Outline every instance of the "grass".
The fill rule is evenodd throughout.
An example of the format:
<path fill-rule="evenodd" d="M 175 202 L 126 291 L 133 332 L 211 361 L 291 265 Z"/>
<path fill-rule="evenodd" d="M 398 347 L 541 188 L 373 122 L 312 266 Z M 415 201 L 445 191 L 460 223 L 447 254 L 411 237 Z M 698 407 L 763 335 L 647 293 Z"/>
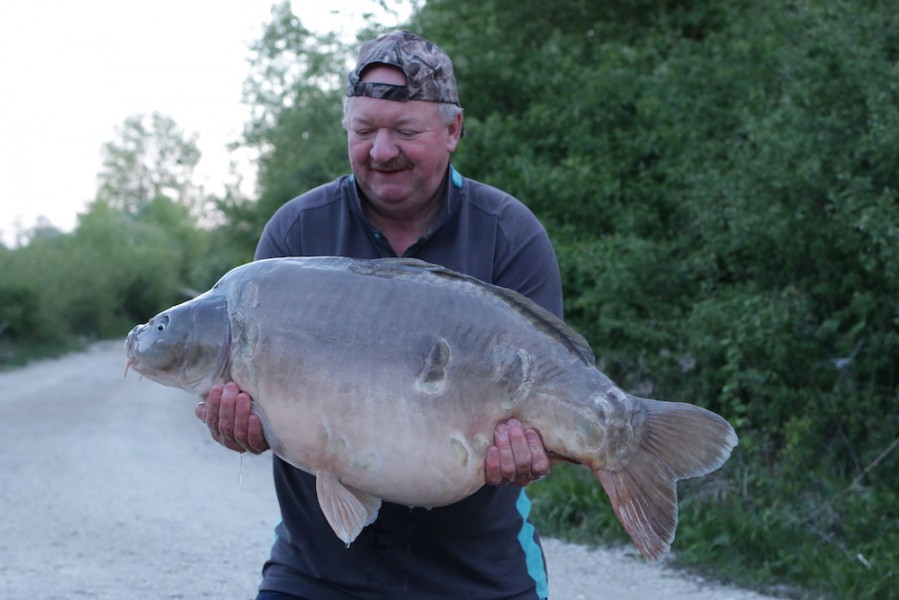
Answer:
<path fill-rule="evenodd" d="M 899 597 L 899 501 L 895 485 L 848 491 L 837 480 L 817 477 L 817 488 L 790 495 L 797 483 L 767 478 L 764 469 L 752 468 L 744 456 L 711 476 L 679 484 L 680 521 L 670 560 L 673 566 L 697 572 L 708 578 L 786 598 L 809 600 L 885 600 Z M 554 466 L 552 476 L 528 488 L 534 507 L 532 519 L 542 534 L 588 545 L 618 545 L 630 542 L 614 515 L 606 495 L 588 469 L 567 464 Z"/>

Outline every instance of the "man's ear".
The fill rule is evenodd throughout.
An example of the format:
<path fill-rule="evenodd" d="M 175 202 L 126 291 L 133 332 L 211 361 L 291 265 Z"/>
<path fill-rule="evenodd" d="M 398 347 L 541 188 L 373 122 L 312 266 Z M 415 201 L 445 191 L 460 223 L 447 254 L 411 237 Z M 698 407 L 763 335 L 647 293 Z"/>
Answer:
<path fill-rule="evenodd" d="M 448 126 L 448 133 L 447 148 L 450 153 L 454 152 L 464 131 L 464 121 L 462 113 L 460 111 Z"/>

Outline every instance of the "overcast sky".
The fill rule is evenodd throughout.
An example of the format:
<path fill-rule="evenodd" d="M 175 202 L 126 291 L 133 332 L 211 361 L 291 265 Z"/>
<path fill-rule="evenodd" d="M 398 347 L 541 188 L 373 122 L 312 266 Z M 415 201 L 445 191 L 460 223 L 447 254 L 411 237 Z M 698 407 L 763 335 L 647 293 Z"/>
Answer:
<path fill-rule="evenodd" d="M 241 86 L 248 72 L 249 43 L 258 39 L 276 0 L 246 0 L 230 2 L 207 0 L 155 0 L 149 3 L 132 0 L 45 0 L 41 2 L 3 2 L 0 9 L 0 238 L 9 247 L 17 230 L 28 230 L 42 214 L 55 226 L 69 232 L 76 224 L 77 215 L 94 198 L 102 144 L 116 139 L 116 130 L 128 116 L 158 111 L 174 119 L 185 134 L 198 133 L 202 157 L 197 173 L 207 190 L 214 193 L 226 177 L 230 158 L 224 146 L 236 139 L 249 114 L 241 102 Z M 352 39 L 366 11 L 376 13 L 383 24 L 397 25 L 397 17 L 385 14 L 376 0 L 293 0 L 293 9 L 306 27 L 319 31 L 337 31 Z M 408 1 L 388 0 L 388 6 L 398 6 L 403 16 L 408 15 Z"/>

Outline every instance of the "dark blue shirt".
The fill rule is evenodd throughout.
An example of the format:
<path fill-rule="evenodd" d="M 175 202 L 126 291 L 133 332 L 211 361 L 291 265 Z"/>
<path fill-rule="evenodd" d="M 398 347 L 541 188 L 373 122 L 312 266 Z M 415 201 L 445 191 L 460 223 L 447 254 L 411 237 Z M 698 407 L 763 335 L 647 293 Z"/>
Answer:
<path fill-rule="evenodd" d="M 260 589 L 284 592 L 315 600 L 382 599 L 531 599 L 547 597 L 547 575 L 537 533 L 527 519 L 531 504 L 522 488 L 485 486 L 472 496 L 452 505 L 429 510 L 383 503 L 376 522 L 368 526 L 348 548 L 336 536 L 319 509 L 314 477 L 274 457 L 274 478 L 282 516 L 270 558 L 265 564 Z M 466 178 L 450 167 L 446 183 L 446 204 L 430 231 L 407 250 L 405 256 L 419 258 L 519 292 L 562 317 L 561 283 L 557 262 L 546 232 L 535 217 L 522 203 L 500 190 Z M 256 259 L 285 256 L 344 256 L 354 258 L 376 258 L 396 256 L 390 245 L 364 214 L 363 201 L 352 176 L 346 176 L 308 192 L 283 205 L 266 226 L 257 248 Z"/>

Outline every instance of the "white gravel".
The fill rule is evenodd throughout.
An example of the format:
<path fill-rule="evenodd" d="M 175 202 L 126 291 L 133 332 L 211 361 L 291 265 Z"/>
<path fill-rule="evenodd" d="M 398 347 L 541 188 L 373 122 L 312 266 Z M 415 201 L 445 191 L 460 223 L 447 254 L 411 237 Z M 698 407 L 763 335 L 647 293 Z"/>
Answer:
<path fill-rule="evenodd" d="M 139 378 L 135 373 L 123 378 L 125 359 L 120 341 L 95 344 L 89 351 L 0 374 L 0 580 L 0 598 L 83 599 L 134 599 L 254 598 L 259 576 L 279 517 L 270 478 L 270 456 L 241 458 L 210 441 L 204 426 L 193 417 L 194 398 Z M 696 600 L 764 600 L 770 597 L 718 585 L 636 558 L 633 549 L 591 549 L 554 540 L 544 540 L 551 580 L 550 589 L 553 600 L 691 599 Z"/>

